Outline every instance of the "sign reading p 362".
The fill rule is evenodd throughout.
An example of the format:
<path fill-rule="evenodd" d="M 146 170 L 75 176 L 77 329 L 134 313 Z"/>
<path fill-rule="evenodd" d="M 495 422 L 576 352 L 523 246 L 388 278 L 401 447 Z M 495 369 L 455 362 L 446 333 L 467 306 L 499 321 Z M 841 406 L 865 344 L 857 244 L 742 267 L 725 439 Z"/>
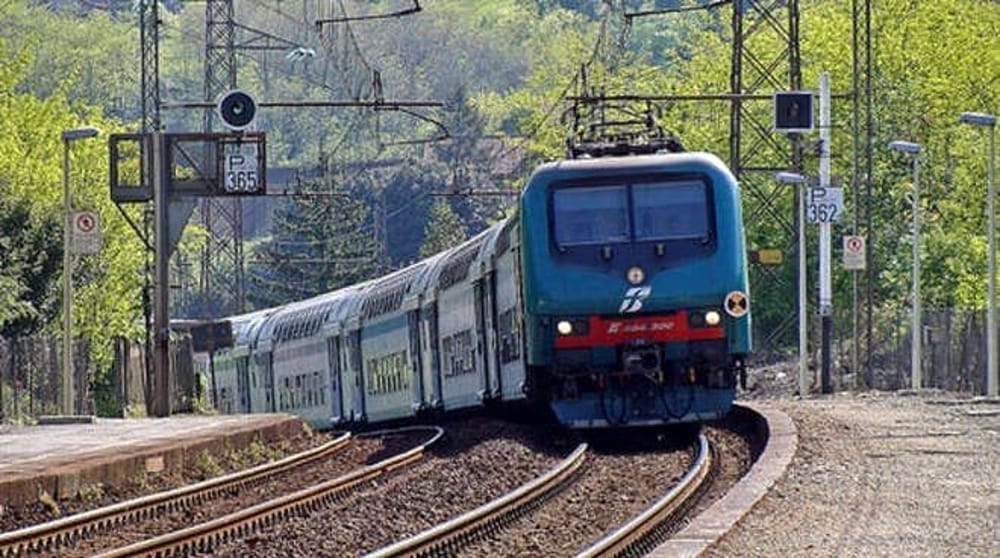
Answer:
<path fill-rule="evenodd" d="M 833 223 L 840 222 L 844 211 L 843 194 L 843 188 L 813 188 L 809 190 L 806 207 L 806 221 L 812 223 Z"/>
<path fill-rule="evenodd" d="M 254 194 L 261 193 L 262 183 L 258 161 L 258 145 L 254 143 L 223 143 L 223 164 L 222 189 L 225 194 Z"/>

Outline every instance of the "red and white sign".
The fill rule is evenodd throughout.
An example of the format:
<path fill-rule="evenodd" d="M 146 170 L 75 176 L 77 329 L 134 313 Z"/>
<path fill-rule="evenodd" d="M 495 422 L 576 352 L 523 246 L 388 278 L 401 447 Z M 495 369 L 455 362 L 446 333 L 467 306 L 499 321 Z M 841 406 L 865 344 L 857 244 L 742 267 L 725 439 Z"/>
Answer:
<path fill-rule="evenodd" d="M 866 246 L 865 237 L 854 235 L 847 235 L 843 237 L 843 267 L 847 270 L 864 270 L 866 267 Z"/>
<path fill-rule="evenodd" d="M 78 254 L 94 254 L 99 252 L 102 246 L 102 241 L 100 217 L 96 212 L 90 211 L 77 211 L 70 214 L 71 230 L 71 252 Z"/>

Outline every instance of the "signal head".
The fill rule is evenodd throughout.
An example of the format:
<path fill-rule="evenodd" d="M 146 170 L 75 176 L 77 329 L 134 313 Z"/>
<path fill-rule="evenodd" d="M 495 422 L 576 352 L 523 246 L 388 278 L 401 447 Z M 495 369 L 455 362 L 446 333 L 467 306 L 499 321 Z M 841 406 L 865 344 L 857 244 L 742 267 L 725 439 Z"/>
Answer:
<path fill-rule="evenodd" d="M 232 90 L 221 96 L 216 107 L 218 113 L 224 125 L 229 129 L 235 131 L 245 130 L 255 122 L 257 104 L 251 95 L 241 90 Z"/>

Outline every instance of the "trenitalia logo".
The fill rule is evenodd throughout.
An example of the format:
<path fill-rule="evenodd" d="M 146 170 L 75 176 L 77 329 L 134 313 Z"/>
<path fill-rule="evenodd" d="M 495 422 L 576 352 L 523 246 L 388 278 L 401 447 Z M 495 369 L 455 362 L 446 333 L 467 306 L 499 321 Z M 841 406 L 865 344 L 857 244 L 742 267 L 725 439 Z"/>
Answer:
<path fill-rule="evenodd" d="M 619 309 L 619 314 L 630 313 L 634 313 L 638 311 L 642 308 L 642 301 L 649 297 L 651 293 L 651 287 L 647 286 L 641 287 L 634 287 L 627 290 Z"/>

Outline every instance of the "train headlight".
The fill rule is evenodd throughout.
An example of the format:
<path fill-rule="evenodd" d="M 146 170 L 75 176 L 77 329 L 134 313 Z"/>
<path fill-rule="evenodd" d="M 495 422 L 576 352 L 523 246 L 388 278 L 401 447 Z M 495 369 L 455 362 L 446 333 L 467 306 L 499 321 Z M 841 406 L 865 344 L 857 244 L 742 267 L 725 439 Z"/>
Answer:
<path fill-rule="evenodd" d="M 715 327 L 720 325 L 722 320 L 722 315 L 717 309 L 710 309 L 706 310 L 689 310 L 688 319 L 689 326 L 694 328 Z"/>
<path fill-rule="evenodd" d="M 587 335 L 589 332 L 589 322 L 587 318 L 569 318 L 565 319 L 560 319 L 556 324 L 556 329 L 559 335 L 564 336 L 574 335 L 575 336 Z"/>
<path fill-rule="evenodd" d="M 714 326 L 718 325 L 721 321 L 721 316 L 719 312 L 714 310 L 709 310 L 711 311 L 706 312 L 704 317 L 705 319 L 705 323 L 710 326 Z"/>

